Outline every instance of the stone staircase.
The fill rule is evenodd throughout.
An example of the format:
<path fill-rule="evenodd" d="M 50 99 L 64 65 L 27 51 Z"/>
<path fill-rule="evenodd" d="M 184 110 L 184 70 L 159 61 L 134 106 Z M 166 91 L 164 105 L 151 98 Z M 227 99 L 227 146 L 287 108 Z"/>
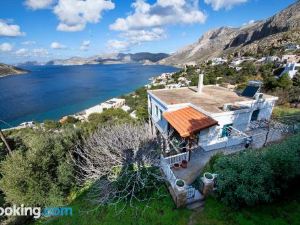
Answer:
<path fill-rule="evenodd" d="M 195 190 L 195 194 L 193 198 L 187 199 L 187 203 L 186 207 L 191 210 L 197 210 L 195 211 L 202 210 L 204 208 L 205 200 L 204 196 L 197 190 Z"/>

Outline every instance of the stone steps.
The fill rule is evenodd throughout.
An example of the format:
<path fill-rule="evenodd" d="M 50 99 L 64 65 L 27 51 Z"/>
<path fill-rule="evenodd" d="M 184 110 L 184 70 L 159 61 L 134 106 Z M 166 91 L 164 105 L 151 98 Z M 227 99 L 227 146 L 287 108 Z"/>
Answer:
<path fill-rule="evenodd" d="M 197 201 L 187 205 L 187 207 L 188 209 L 198 211 L 203 209 L 204 207 L 205 201 L 203 200 L 201 201 Z"/>
<path fill-rule="evenodd" d="M 205 199 L 203 195 L 197 190 L 196 189 L 194 198 L 190 199 L 188 199 L 188 202 L 186 207 L 189 209 L 194 210 L 199 210 L 203 209 L 205 203 Z"/>

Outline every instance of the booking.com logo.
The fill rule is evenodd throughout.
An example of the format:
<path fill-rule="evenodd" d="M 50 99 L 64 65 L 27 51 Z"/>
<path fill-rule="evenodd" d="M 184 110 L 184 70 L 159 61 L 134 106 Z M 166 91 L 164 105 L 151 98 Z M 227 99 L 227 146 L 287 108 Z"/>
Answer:
<path fill-rule="evenodd" d="M 32 216 L 36 219 L 42 217 L 52 217 L 57 216 L 55 217 L 62 216 L 72 216 L 72 208 L 68 207 L 51 207 L 43 208 L 43 209 L 39 207 L 26 207 L 23 205 L 19 206 L 13 205 L 12 207 L 8 207 L 4 208 L 0 207 L 0 216 Z"/>

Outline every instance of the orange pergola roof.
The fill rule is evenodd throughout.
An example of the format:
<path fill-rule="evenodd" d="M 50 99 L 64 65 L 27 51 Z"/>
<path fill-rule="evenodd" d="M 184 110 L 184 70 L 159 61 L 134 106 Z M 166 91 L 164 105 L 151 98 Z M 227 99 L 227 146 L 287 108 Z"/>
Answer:
<path fill-rule="evenodd" d="M 179 133 L 181 137 L 187 137 L 196 132 L 218 124 L 218 122 L 210 117 L 202 113 L 191 107 L 186 107 L 175 111 L 167 112 L 163 113 L 164 118 L 168 121 L 173 128 Z"/>

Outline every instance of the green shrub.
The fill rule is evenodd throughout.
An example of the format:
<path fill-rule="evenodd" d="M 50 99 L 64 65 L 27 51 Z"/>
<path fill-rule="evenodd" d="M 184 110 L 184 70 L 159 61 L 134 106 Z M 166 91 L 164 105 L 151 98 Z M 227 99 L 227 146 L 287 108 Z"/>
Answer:
<path fill-rule="evenodd" d="M 10 203 L 19 205 L 22 204 L 34 206 L 53 206 L 62 205 L 66 196 L 75 183 L 74 181 L 73 166 L 68 153 L 72 148 L 78 137 L 77 133 L 73 131 L 65 130 L 58 134 L 38 131 L 23 139 L 23 143 L 26 147 L 26 151 L 15 149 L 11 155 L 7 156 L 5 160 L 1 163 L 0 171 L 2 178 L 0 182 L 0 187 L 6 197 L 6 201 Z"/>
<path fill-rule="evenodd" d="M 265 162 L 261 154 L 254 152 L 243 152 L 232 156 L 223 157 L 218 160 L 215 165 L 215 169 L 218 174 L 217 185 L 217 193 L 220 200 L 230 206 L 237 207 L 248 205 L 252 206 L 261 202 L 271 202 L 273 194 L 277 191 L 273 185 L 272 174 L 272 169 L 270 165 Z"/>
<path fill-rule="evenodd" d="M 61 125 L 58 121 L 52 120 L 45 120 L 44 123 L 44 128 L 47 130 L 57 129 L 61 127 Z"/>
<path fill-rule="evenodd" d="M 279 144 L 275 144 L 261 150 L 247 151 L 232 155 L 219 157 L 212 166 L 214 170 L 218 175 L 217 182 L 217 195 L 220 200 L 230 206 L 234 207 L 251 206 L 272 201 L 282 194 L 289 184 L 299 177 L 300 173 L 300 134 L 291 137 Z"/>

